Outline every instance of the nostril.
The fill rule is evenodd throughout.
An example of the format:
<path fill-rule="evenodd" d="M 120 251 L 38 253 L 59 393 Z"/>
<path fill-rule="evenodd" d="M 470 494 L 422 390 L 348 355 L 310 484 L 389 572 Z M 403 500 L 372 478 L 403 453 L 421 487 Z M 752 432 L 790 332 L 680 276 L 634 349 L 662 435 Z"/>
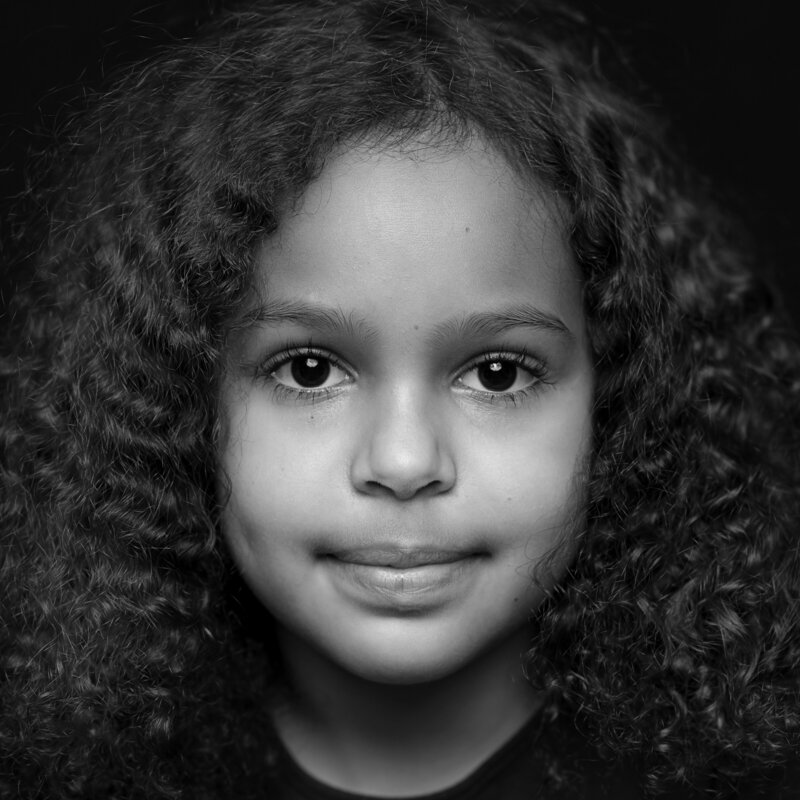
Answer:
<path fill-rule="evenodd" d="M 355 489 L 363 494 L 391 496 L 398 499 L 405 500 L 421 495 L 434 495 L 448 490 L 455 481 L 455 463 L 444 435 L 416 416 L 410 418 L 411 411 L 415 411 L 416 406 L 410 410 L 402 408 L 391 413 L 385 409 L 369 424 L 365 424 L 350 466 L 350 478 Z M 394 395 L 393 402 L 399 402 Z"/>
<path fill-rule="evenodd" d="M 367 480 L 363 485 L 368 494 L 391 496 L 400 500 L 407 500 L 417 497 L 423 497 L 441 494 L 449 490 L 450 486 L 443 481 L 436 479 L 422 485 L 409 483 L 405 485 L 399 484 L 387 485 L 378 480 Z"/>

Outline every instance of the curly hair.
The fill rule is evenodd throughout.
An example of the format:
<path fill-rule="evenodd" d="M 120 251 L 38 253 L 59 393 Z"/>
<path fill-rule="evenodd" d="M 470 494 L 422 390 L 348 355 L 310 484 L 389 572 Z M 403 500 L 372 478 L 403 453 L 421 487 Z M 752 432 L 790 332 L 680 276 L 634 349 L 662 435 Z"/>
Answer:
<path fill-rule="evenodd" d="M 586 530 L 567 576 L 533 617 L 526 673 L 557 709 L 571 712 L 598 747 L 639 761 L 653 791 L 681 779 L 723 789 L 755 769 L 779 763 L 800 741 L 798 550 L 793 531 L 800 514 L 800 356 L 765 280 L 706 189 L 665 145 L 662 127 L 616 89 L 599 63 L 596 38 L 579 15 L 544 0 L 486 4 L 472 0 L 264 0 L 220 15 L 198 39 L 174 46 L 122 78 L 71 126 L 50 169 L 51 190 L 37 193 L 44 223 L 29 230 L 31 281 L 17 297 L 15 341 L 3 362 L 5 418 L 2 425 L 3 520 L 0 591 L 2 688 L 0 788 L 22 797 L 218 797 L 263 768 L 270 732 L 257 709 L 275 682 L 278 667 L 266 644 L 249 635 L 228 558 L 217 534 L 215 418 L 219 364 L 229 322 L 251 283 L 252 253 L 337 147 L 363 141 L 379 147 L 426 135 L 457 142 L 479 135 L 524 175 L 549 187 L 561 200 L 572 248 L 584 278 L 584 300 L 597 376 L 594 448 Z"/>

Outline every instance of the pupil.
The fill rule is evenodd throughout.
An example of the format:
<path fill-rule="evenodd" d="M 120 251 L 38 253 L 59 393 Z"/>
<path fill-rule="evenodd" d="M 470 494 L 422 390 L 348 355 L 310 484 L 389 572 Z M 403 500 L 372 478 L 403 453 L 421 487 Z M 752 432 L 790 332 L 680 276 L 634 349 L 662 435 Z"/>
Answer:
<path fill-rule="evenodd" d="M 294 380 L 303 388 L 314 388 L 318 387 L 326 381 L 330 373 L 330 364 L 328 360 L 310 356 L 294 358 L 291 363 L 291 373 Z"/>
<path fill-rule="evenodd" d="M 515 383 L 517 376 L 517 368 L 515 364 L 507 361 L 491 361 L 481 364 L 478 368 L 478 376 L 480 381 L 487 390 L 498 392 L 506 391 Z"/>

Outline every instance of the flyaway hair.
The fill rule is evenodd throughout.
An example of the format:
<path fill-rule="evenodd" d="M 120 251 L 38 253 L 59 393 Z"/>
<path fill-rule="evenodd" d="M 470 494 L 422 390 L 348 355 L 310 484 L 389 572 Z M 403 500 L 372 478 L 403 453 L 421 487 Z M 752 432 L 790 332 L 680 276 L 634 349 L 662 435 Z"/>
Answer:
<path fill-rule="evenodd" d="M 637 762 L 654 788 L 684 780 L 719 789 L 798 750 L 800 652 L 797 543 L 800 407 L 799 351 L 757 263 L 698 182 L 665 145 L 661 127 L 609 83 L 595 38 L 580 16 L 547 2 L 448 2 L 444 0 L 264 0 L 218 16 L 198 38 L 169 48 L 123 77 L 72 123 L 49 167 L 49 189 L 35 189 L 41 219 L 24 234 L 27 282 L 15 301 L 15 328 L 5 351 L 2 468 L 0 794 L 25 798 L 217 798 L 270 771 L 265 709 L 279 667 L 249 631 L 242 608 L 231 599 L 236 582 L 217 532 L 215 419 L 220 356 L 231 319 L 250 286 L 253 253 L 338 148 L 481 139 L 505 157 L 521 177 L 549 188 L 557 200 L 582 277 L 597 380 L 588 521 L 569 575 L 532 619 L 526 670 L 533 685 L 548 692 L 552 714 L 570 715 L 607 756 Z"/>

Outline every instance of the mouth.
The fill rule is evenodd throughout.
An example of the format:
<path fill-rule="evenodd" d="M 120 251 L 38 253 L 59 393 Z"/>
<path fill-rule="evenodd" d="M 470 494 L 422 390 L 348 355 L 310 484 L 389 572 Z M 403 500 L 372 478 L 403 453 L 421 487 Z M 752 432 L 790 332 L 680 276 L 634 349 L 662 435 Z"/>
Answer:
<path fill-rule="evenodd" d="M 346 548 L 320 554 L 321 562 L 325 564 L 334 583 L 344 595 L 359 605 L 382 614 L 422 614 L 447 605 L 468 592 L 482 561 L 489 558 L 489 552 L 463 549 L 415 548 L 404 547 L 368 547 Z"/>
<path fill-rule="evenodd" d="M 481 556 L 487 554 L 476 550 L 417 548 L 404 546 L 402 547 L 375 547 L 347 548 L 321 554 L 327 558 L 334 559 L 343 563 L 369 567 L 379 567 L 402 570 L 435 565 L 452 564 L 470 558 Z"/>

